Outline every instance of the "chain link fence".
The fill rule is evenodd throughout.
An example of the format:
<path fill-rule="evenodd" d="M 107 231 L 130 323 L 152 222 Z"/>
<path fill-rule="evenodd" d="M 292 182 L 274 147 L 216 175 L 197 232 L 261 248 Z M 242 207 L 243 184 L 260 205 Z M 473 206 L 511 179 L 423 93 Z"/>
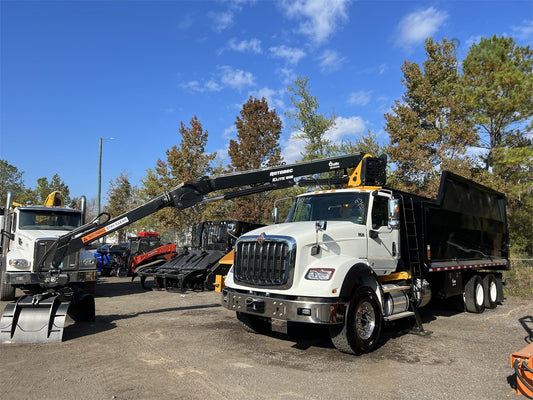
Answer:
<path fill-rule="evenodd" d="M 510 270 L 504 273 L 504 282 L 505 280 L 504 292 L 506 295 L 523 297 L 533 297 L 533 258 L 516 258 L 514 259 L 510 259 Z"/>

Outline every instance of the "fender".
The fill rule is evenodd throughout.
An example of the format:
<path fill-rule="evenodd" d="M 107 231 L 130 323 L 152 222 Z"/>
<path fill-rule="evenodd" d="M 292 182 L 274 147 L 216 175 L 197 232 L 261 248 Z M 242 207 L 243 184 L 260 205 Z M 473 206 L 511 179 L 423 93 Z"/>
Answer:
<path fill-rule="evenodd" d="M 362 263 L 358 263 L 351 267 L 345 277 L 340 293 L 340 298 L 350 298 L 353 296 L 354 292 L 357 287 L 366 286 L 372 289 L 381 301 L 378 278 L 373 269 L 369 265 Z"/>

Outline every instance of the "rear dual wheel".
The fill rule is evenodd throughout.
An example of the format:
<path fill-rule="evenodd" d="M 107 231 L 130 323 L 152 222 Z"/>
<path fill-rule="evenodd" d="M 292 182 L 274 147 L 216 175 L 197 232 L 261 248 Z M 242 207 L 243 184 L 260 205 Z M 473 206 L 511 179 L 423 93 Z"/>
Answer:
<path fill-rule="evenodd" d="M 498 302 L 498 287 L 495 276 L 492 274 L 488 274 L 482 278 L 485 296 L 485 302 L 484 300 L 485 308 L 493 309 L 497 306 Z"/>
<path fill-rule="evenodd" d="M 485 292 L 482 279 L 479 275 L 473 275 L 467 282 L 464 288 L 463 294 L 465 307 L 466 311 L 473 313 L 482 313 L 485 309 Z"/>
<path fill-rule="evenodd" d="M 486 309 L 492 309 L 496 307 L 498 303 L 499 293 L 499 289 L 497 284 L 496 277 L 492 274 L 487 274 L 482 277 L 479 275 L 475 275 L 470 278 L 465 285 L 463 294 L 466 311 L 474 313 L 481 313 Z"/>

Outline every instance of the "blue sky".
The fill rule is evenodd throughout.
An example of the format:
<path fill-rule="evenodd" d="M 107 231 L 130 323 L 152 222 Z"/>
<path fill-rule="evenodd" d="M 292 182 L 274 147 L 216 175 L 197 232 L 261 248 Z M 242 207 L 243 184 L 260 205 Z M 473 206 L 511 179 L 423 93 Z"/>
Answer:
<path fill-rule="evenodd" d="M 426 37 L 454 39 L 459 43 L 458 56 L 461 61 L 472 43 L 495 34 L 511 36 L 521 45 L 533 45 L 533 1 L 436 1 L 262 0 L 190 1 L 28 1 L 2 0 L 0 6 L 0 157 L 23 172 L 25 186 L 35 187 L 37 178 L 58 175 L 69 186 L 72 196 L 97 197 L 99 138 L 116 138 L 103 141 L 102 174 L 103 202 L 109 183 L 125 171 L 135 185 L 159 159 L 166 160 L 165 151 L 180 142 L 179 127 L 182 121 L 187 125 L 195 114 L 209 134 L 207 150 L 218 154 L 224 162 L 229 141 L 236 136 L 234 122 L 248 96 L 264 97 L 283 119 L 284 126 L 281 144 L 285 158 L 289 163 L 298 158 L 303 143 L 292 139 L 290 125 L 283 115 L 291 106 L 287 89 L 298 75 L 308 77 L 312 95 L 317 97 L 323 113 L 337 115 L 336 129 L 329 133 L 331 140 L 356 139 L 370 130 L 385 142 L 384 115 L 403 94 L 401 66 L 405 60 L 421 63 L 425 60 L 424 41 Z"/>

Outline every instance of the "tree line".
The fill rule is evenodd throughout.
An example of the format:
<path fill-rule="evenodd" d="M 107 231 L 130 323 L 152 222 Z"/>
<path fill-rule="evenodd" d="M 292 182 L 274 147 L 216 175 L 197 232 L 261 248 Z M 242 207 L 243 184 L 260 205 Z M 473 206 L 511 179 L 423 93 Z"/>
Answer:
<path fill-rule="evenodd" d="M 457 59 L 457 42 L 447 39 L 437 42 L 430 38 L 425 41 L 426 60 L 421 64 L 405 61 L 402 66 L 404 93 L 385 115 L 385 131 L 389 137 L 388 143 L 380 143 L 375 133 L 368 131 L 366 135 L 337 143 L 330 140 L 327 133 L 335 126 L 336 116 L 322 113 L 318 99 L 312 93 L 308 77 L 299 77 L 287 88 L 293 109 L 285 114 L 297 139 L 302 141 L 301 161 L 354 152 L 362 152 L 378 155 L 385 153 L 389 158 L 388 186 L 429 197 L 435 197 L 442 170 L 449 170 L 493 188 L 507 195 L 509 224 L 513 255 L 533 255 L 533 53 L 529 46 L 520 46 L 510 37 L 492 36 L 472 45 L 462 63 Z M 275 109 L 270 108 L 266 100 L 250 97 L 235 120 L 236 139 L 230 140 L 228 149 L 229 165 L 224 165 L 206 150 L 208 133 L 195 115 L 186 126 L 182 121 L 178 130 L 179 143 L 168 150 L 136 185 L 132 185 L 127 173 L 123 173 L 110 183 L 105 211 L 116 216 L 187 180 L 276 165 L 284 162 L 279 141 L 283 130 L 282 121 Z M 282 192 L 261 193 L 225 202 L 206 202 L 185 210 L 165 209 L 138 222 L 133 229 L 151 229 L 176 234 L 203 220 L 218 219 L 232 219 L 268 223 L 273 202 L 282 197 L 299 193 L 296 187 Z M 42 202 L 52 190 L 61 190 L 66 201 L 75 205 L 80 199 L 70 199 L 68 187 L 56 174 L 51 180 L 40 178 L 35 189 L 24 188 L 21 171 L 4 160 L 0 160 L 0 200 L 4 200 L 7 189 L 13 189 L 22 201 Z"/>

